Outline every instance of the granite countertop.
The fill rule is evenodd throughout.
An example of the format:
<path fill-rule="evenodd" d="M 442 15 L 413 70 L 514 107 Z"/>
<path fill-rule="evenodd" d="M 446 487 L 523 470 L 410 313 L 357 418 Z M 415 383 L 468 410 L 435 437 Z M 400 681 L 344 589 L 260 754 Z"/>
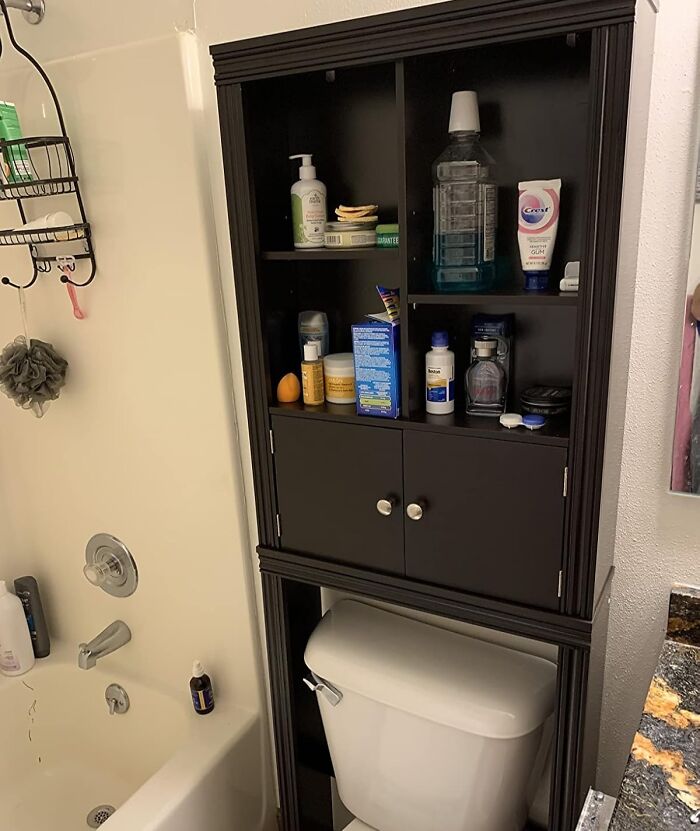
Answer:
<path fill-rule="evenodd" d="M 648 693 L 640 725 L 634 739 L 618 800 L 608 831 L 678 831 L 700 827 L 700 589 L 678 585 L 672 590 L 666 639 Z"/>

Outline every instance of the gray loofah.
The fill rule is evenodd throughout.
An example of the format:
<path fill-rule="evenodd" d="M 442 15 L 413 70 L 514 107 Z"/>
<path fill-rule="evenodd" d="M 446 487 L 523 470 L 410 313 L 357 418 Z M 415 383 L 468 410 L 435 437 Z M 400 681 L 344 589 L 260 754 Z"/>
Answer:
<path fill-rule="evenodd" d="M 32 410 L 37 417 L 42 417 L 51 400 L 57 399 L 65 381 L 68 364 L 55 350 L 53 345 L 32 338 L 28 348 L 25 336 L 18 336 L 14 341 L 6 346 L 0 355 L 0 387 L 7 396 L 24 409 Z"/>

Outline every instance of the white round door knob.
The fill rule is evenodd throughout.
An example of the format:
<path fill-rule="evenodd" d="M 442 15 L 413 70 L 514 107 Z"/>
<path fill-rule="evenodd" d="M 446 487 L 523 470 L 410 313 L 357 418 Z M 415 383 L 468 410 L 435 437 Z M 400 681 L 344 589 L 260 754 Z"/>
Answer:
<path fill-rule="evenodd" d="M 414 521 L 418 521 L 422 519 L 424 511 L 422 505 L 418 503 L 410 503 L 406 509 L 406 513 L 409 519 Z"/>
<path fill-rule="evenodd" d="M 376 504 L 376 508 L 379 514 L 386 517 L 390 516 L 393 510 L 394 504 L 394 500 L 390 499 L 380 499 Z"/>

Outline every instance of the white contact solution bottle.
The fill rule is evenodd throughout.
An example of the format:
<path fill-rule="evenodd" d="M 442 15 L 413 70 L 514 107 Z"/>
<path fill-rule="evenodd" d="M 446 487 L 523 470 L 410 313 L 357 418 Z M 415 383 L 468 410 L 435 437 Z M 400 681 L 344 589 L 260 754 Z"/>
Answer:
<path fill-rule="evenodd" d="M 35 658 L 29 630 L 23 607 L 19 598 L 9 592 L 5 581 L 0 581 L 0 672 L 9 676 L 21 675 L 27 672 L 34 666 Z"/>
<path fill-rule="evenodd" d="M 293 239 L 295 248 L 323 248 L 325 240 L 325 230 L 327 214 L 326 204 L 327 194 L 326 186 L 316 178 L 316 168 L 312 165 L 312 154 L 298 154 L 288 157 L 292 159 L 301 159 L 302 163 L 299 169 L 299 180 L 295 182 L 291 189 Z"/>
<path fill-rule="evenodd" d="M 454 382 L 455 378 L 454 353 L 449 348 L 449 339 L 447 331 L 437 331 L 432 334 L 431 349 L 426 355 L 426 412 L 430 414 L 448 414 L 454 412 Z"/>

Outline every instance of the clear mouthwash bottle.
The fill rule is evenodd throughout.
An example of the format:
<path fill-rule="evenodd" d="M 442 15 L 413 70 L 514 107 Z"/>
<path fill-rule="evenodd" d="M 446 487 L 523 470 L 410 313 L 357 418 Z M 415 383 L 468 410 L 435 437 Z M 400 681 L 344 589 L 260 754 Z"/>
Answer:
<path fill-rule="evenodd" d="M 497 216 L 497 188 L 494 178 L 494 161 L 481 145 L 477 94 L 472 91 L 460 91 L 453 93 L 449 127 L 450 144 L 433 164 L 433 196 L 434 218 L 433 259 L 433 282 L 435 290 L 441 292 L 476 292 L 491 289 L 495 279 L 495 240 Z"/>

